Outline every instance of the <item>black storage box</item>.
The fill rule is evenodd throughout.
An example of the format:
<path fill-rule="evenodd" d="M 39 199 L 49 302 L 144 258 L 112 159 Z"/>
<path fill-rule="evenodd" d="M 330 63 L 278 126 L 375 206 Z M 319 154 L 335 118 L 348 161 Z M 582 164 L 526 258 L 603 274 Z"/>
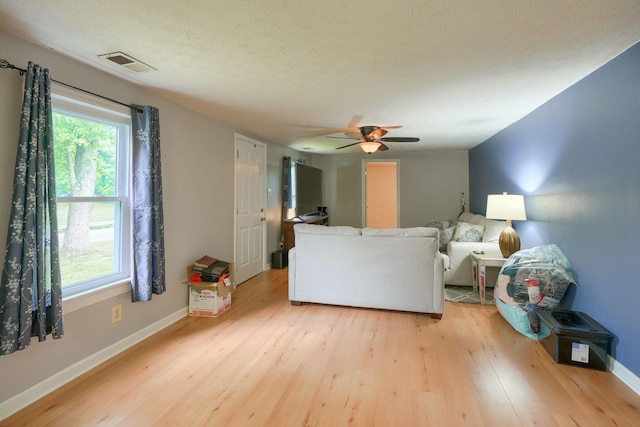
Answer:
<path fill-rule="evenodd" d="M 551 310 L 541 310 L 537 311 L 541 319 L 550 330 L 550 336 L 540 341 L 549 354 L 559 363 L 607 371 L 607 357 L 610 352 L 611 341 L 613 337 L 608 331 L 584 313 L 575 311 Z"/>
<path fill-rule="evenodd" d="M 283 250 L 279 250 L 272 253 L 271 267 L 280 269 L 285 268 L 288 264 L 288 260 L 287 253 Z"/>

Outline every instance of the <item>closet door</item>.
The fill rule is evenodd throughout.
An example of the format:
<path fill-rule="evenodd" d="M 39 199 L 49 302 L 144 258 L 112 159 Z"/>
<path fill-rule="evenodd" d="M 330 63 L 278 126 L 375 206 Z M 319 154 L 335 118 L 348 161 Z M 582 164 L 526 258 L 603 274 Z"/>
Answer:
<path fill-rule="evenodd" d="M 235 283 L 239 284 L 264 271 L 266 225 L 266 145 L 241 135 L 236 135 L 236 152 L 237 150 L 235 173 L 236 201 L 236 216 L 234 277 Z"/>

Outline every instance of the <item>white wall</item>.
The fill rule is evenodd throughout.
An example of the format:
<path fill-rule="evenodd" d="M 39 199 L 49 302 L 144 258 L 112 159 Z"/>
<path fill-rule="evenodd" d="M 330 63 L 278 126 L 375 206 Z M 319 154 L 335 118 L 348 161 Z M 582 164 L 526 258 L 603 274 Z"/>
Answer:
<path fill-rule="evenodd" d="M 391 149 L 387 152 L 374 154 L 376 160 L 385 159 L 397 159 L 399 163 L 399 194 L 400 198 L 399 227 L 424 226 L 429 219 L 447 219 L 456 217 L 460 211 L 462 193 L 468 196 L 469 191 L 468 176 L 468 151 L 433 151 L 418 153 L 394 153 Z M 350 225 L 356 227 L 363 227 L 362 161 L 373 158 L 363 153 L 344 155 L 312 155 L 312 165 L 323 169 L 325 203 L 329 208 L 330 224 L 335 225 Z"/>

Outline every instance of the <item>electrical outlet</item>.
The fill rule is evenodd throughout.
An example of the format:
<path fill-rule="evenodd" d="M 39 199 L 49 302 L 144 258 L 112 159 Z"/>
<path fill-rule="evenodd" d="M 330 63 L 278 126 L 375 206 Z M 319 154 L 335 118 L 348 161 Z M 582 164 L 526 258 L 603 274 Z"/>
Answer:
<path fill-rule="evenodd" d="M 118 304 L 118 305 L 112 307 L 112 316 L 111 321 L 112 319 L 112 324 L 118 322 L 122 320 L 123 313 L 122 312 L 122 304 Z"/>

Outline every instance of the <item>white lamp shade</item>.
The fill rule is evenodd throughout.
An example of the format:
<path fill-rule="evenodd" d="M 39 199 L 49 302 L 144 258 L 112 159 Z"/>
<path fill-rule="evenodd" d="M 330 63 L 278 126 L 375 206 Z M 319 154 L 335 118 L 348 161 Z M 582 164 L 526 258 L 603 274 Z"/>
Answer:
<path fill-rule="evenodd" d="M 513 220 L 526 220 L 526 215 L 523 195 L 513 195 L 504 193 L 499 195 L 488 195 L 487 202 L 486 217 L 490 219 Z"/>
<path fill-rule="evenodd" d="M 378 149 L 381 145 L 381 143 L 373 141 L 372 142 L 368 141 L 364 141 L 359 143 L 359 145 L 366 153 L 370 154 L 378 150 Z"/>

